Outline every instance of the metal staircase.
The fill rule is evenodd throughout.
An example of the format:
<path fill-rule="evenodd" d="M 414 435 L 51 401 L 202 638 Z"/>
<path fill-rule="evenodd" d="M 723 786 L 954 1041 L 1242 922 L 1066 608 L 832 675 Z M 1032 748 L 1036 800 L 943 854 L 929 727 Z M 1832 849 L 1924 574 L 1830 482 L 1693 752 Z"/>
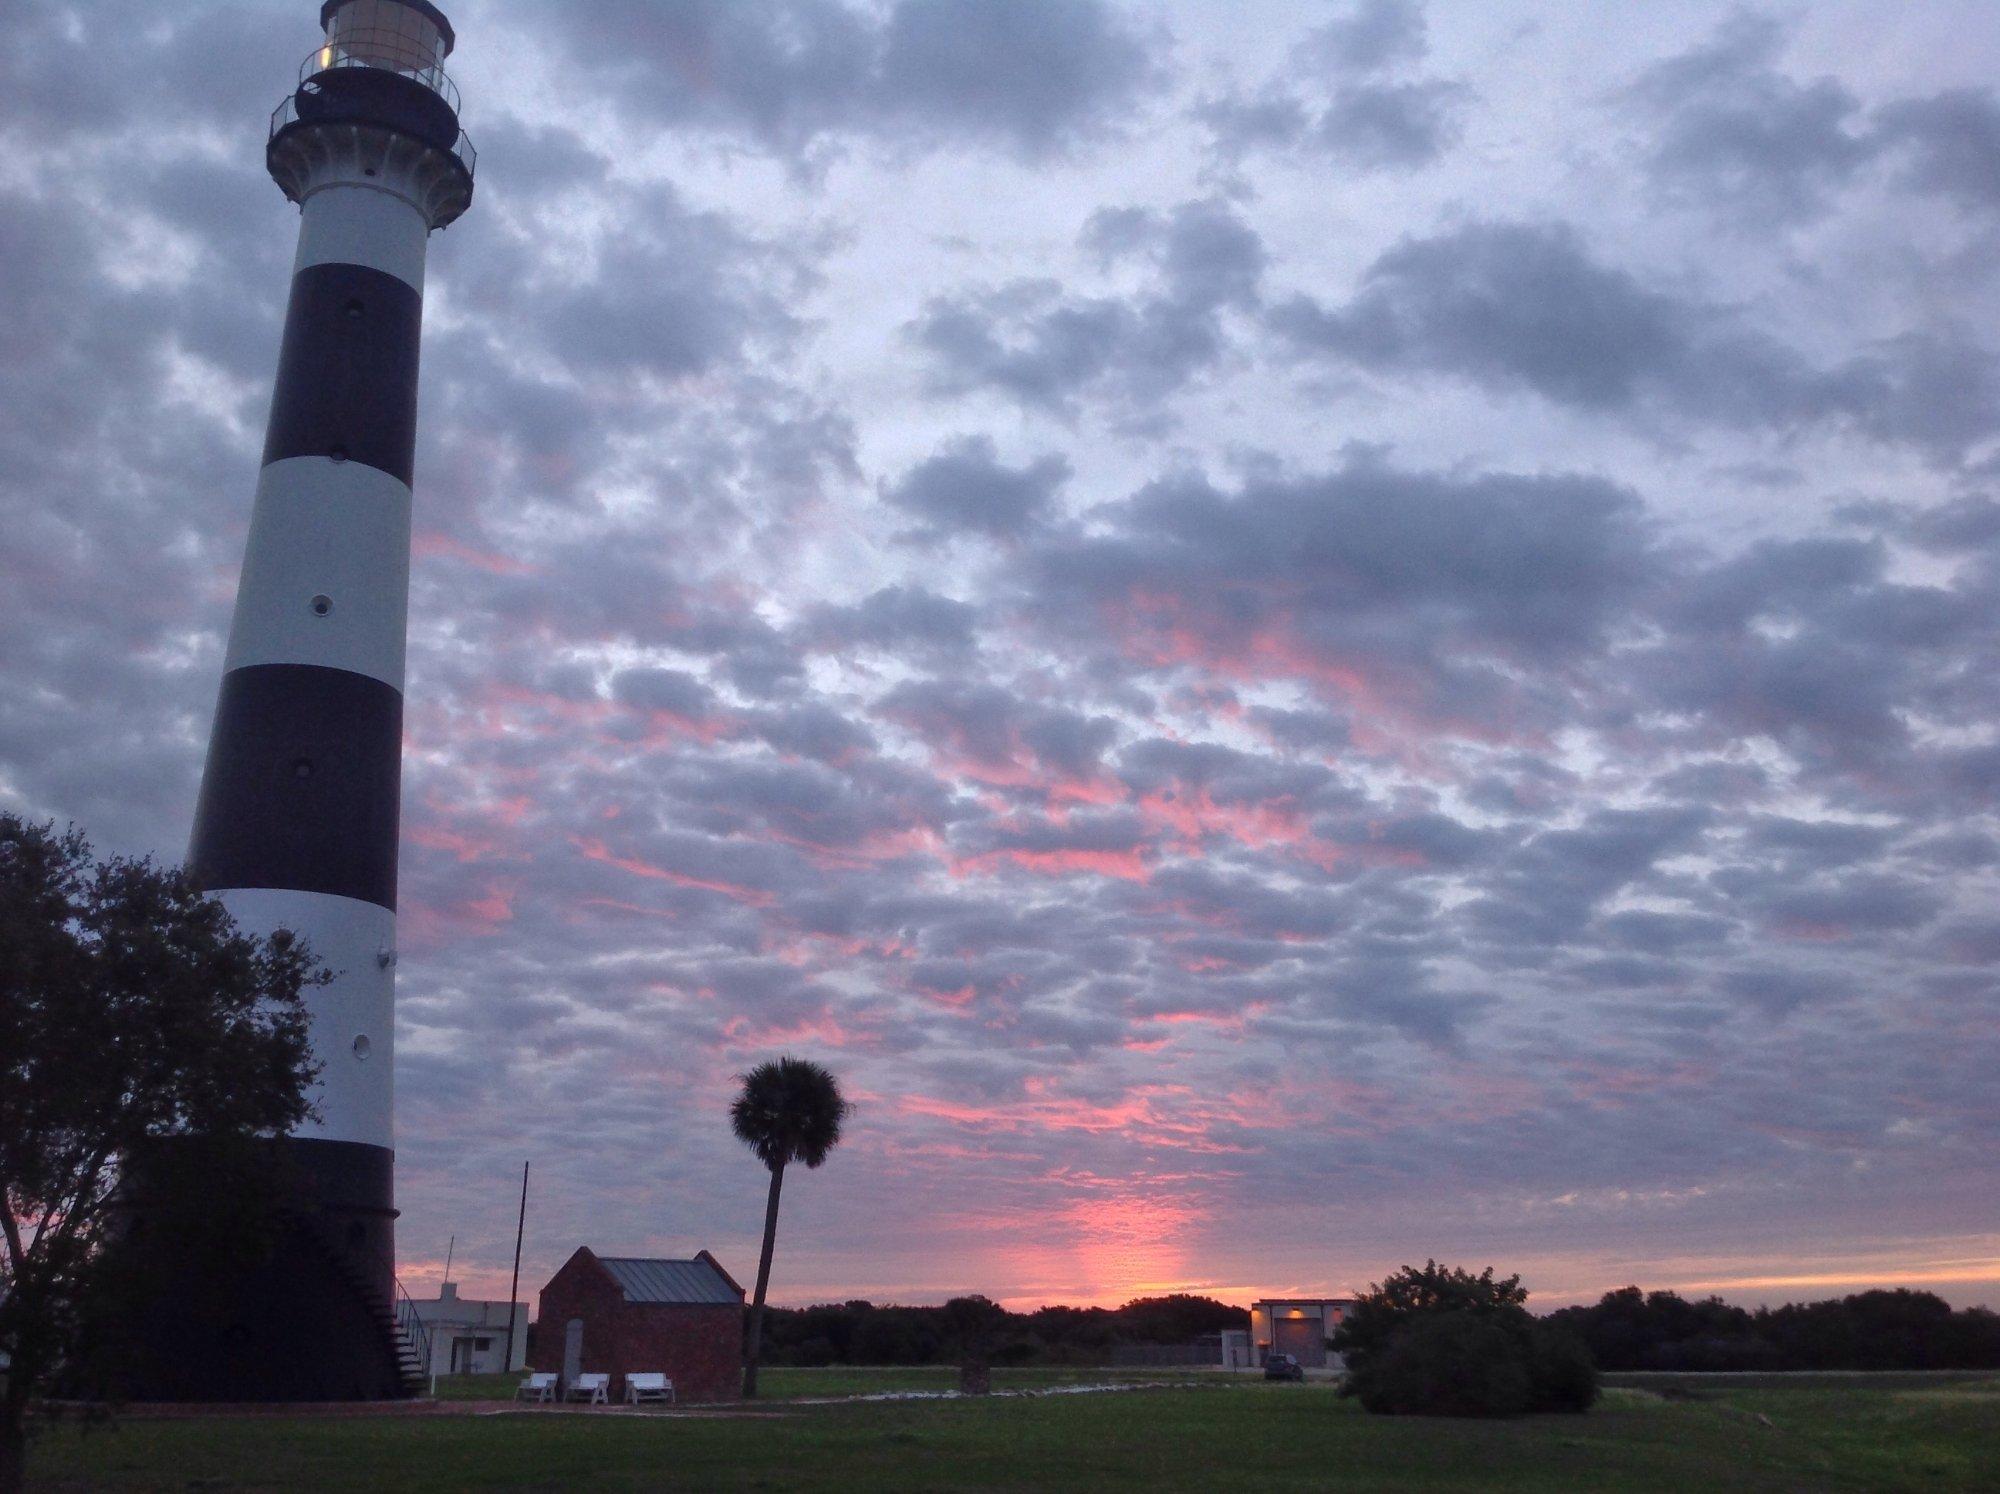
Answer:
<path fill-rule="evenodd" d="M 431 1333 L 399 1279 L 391 1276 L 394 1299 L 388 1301 L 348 1253 L 337 1248 L 311 1219 L 300 1216 L 297 1221 L 305 1238 L 365 1307 L 369 1318 L 378 1325 L 383 1352 L 393 1358 L 397 1383 L 403 1398 L 422 1398 L 430 1391 Z"/>
<path fill-rule="evenodd" d="M 397 1296 L 393 1318 L 393 1329 L 400 1377 L 407 1396 L 415 1399 L 428 1391 L 432 1351 L 430 1330 L 420 1317 L 415 1305 L 397 1278 L 394 1283 Z"/>

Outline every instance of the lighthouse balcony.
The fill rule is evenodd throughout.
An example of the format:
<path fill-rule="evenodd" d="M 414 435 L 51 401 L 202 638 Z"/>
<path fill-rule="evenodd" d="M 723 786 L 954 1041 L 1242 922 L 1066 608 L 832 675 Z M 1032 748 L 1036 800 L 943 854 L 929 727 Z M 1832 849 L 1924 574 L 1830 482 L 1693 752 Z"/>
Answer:
<path fill-rule="evenodd" d="M 401 181 L 435 229 L 449 224 L 470 204 L 477 153 L 458 121 L 456 89 L 436 64 L 398 63 L 386 51 L 352 52 L 330 46 L 316 50 L 302 65 L 299 86 L 272 113 L 266 161 L 273 177 L 295 203 L 352 168 L 384 188 Z"/>
<path fill-rule="evenodd" d="M 294 124 L 359 123 L 397 129 L 437 149 L 459 156 L 468 174 L 475 168 L 476 154 L 458 122 L 458 91 L 440 66 L 413 56 L 402 60 L 385 48 L 356 51 L 329 45 L 315 50 L 301 64 L 298 89 L 275 109 L 271 122 L 272 139 Z"/>

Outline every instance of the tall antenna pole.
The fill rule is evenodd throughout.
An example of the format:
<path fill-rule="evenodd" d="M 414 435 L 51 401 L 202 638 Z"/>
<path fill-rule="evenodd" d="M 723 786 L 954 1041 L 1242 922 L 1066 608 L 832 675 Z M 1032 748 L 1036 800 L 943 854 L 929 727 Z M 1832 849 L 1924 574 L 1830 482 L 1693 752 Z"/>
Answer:
<path fill-rule="evenodd" d="M 516 1300 L 518 1296 L 518 1281 L 524 1229 L 529 1170 L 529 1162 L 524 1160 L 516 1243 L 512 1279 L 510 1283 L 509 1312 L 506 1349 L 502 1371 L 511 1372 L 516 1316 Z"/>

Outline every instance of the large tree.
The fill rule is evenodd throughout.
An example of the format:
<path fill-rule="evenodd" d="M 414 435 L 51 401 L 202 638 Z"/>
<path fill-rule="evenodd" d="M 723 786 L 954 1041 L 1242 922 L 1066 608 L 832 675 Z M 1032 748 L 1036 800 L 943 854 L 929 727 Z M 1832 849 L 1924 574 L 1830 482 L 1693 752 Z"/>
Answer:
<path fill-rule="evenodd" d="M 0 1350 L 12 1359 L 0 1405 L 0 1491 L 18 1490 L 24 1475 L 26 1407 L 36 1387 L 55 1369 L 75 1374 L 91 1307 L 118 1275 L 115 1251 L 105 1249 L 122 1159 L 165 1138 L 194 1134 L 224 1147 L 295 1127 L 311 1113 L 306 1091 L 313 1075 L 302 990 L 323 980 L 308 949 L 283 931 L 264 939 L 241 933 L 221 905 L 195 891 L 180 873 L 142 860 L 95 857 L 84 835 L 0 812 L 0 1237 Z"/>
<path fill-rule="evenodd" d="M 733 1129 L 771 1173 L 758 1274 L 746 1332 L 743 1397 L 755 1398 L 763 1316 L 773 1255 L 782 1181 L 786 1165 L 799 1161 L 810 1169 L 819 1167 L 840 1139 L 843 1122 L 851 1112 L 832 1073 L 816 1063 L 787 1056 L 761 1064 L 740 1077 L 743 1086 L 730 1111 Z"/>

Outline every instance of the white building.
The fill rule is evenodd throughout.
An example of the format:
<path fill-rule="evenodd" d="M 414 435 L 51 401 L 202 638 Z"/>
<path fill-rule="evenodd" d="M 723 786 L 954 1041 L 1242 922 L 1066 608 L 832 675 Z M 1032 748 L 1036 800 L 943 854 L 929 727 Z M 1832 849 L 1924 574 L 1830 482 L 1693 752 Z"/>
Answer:
<path fill-rule="evenodd" d="M 1324 1346 L 1346 1314 L 1356 1305 L 1356 1298 L 1340 1299 L 1270 1299 L 1252 1304 L 1250 1338 L 1255 1365 L 1262 1365 L 1271 1353 L 1291 1354 L 1302 1366 L 1313 1368 L 1342 1368 L 1340 1358 Z"/>
<path fill-rule="evenodd" d="M 444 1282 L 438 1299 L 411 1302 L 430 1335 L 430 1374 L 443 1375 L 519 1371 L 526 1367 L 528 1310 L 527 1303 L 513 1303 L 513 1339 L 511 1360 L 507 1359 L 509 1303 L 460 1299 L 454 1283 Z"/>

